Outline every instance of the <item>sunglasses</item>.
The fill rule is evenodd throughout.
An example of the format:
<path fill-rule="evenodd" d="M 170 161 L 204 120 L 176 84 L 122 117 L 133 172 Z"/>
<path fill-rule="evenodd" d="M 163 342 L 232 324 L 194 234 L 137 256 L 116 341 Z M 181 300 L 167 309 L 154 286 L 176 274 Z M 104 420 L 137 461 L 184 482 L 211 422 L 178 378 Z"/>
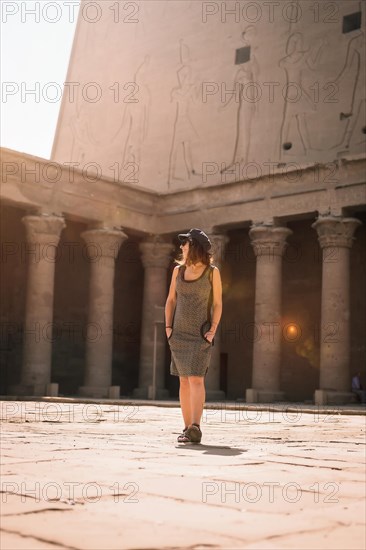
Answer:
<path fill-rule="evenodd" d="M 184 246 L 188 241 L 191 245 L 192 243 L 192 239 L 187 238 L 180 241 L 181 246 Z"/>

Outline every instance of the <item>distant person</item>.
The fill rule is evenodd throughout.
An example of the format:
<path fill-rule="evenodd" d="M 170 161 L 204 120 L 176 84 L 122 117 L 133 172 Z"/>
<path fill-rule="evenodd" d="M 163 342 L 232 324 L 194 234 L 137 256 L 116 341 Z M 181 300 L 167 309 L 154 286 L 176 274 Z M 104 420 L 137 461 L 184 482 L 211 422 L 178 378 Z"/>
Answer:
<path fill-rule="evenodd" d="M 363 388 L 362 383 L 361 385 L 360 373 L 358 372 L 353 376 L 352 381 L 352 392 L 355 393 L 361 402 L 362 403 L 366 403 L 366 392 Z"/>
<path fill-rule="evenodd" d="M 220 319 L 222 311 L 222 289 L 219 269 L 212 264 L 211 243 L 207 235 L 201 229 L 191 229 L 188 233 L 177 235 L 181 243 L 182 257 L 177 261 L 178 265 L 174 270 L 165 309 L 166 327 L 166 335 L 168 339 L 171 352 L 171 364 L 170 371 L 172 375 L 179 376 L 180 382 L 179 396 L 184 424 L 183 432 L 178 438 L 178 443 L 200 443 L 202 435 L 200 425 L 205 399 L 204 379 L 208 370 L 211 357 L 213 341 Z"/>

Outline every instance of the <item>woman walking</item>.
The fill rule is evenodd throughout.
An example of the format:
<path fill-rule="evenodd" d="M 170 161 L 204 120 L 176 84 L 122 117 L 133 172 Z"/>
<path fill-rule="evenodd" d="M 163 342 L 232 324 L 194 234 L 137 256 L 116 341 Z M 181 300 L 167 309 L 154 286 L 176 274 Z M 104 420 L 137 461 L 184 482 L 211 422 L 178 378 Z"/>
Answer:
<path fill-rule="evenodd" d="M 172 375 L 179 376 L 180 382 L 179 396 L 184 424 L 184 431 L 178 438 L 178 442 L 185 443 L 200 443 L 202 435 L 200 424 L 205 398 L 204 378 L 208 371 L 214 338 L 222 314 L 222 287 L 219 269 L 212 264 L 211 243 L 207 235 L 201 229 L 191 229 L 188 233 L 177 235 L 181 243 L 182 256 L 173 272 L 168 296 L 165 307 L 166 333 L 169 342 L 171 353 L 171 362 L 170 371 Z"/>

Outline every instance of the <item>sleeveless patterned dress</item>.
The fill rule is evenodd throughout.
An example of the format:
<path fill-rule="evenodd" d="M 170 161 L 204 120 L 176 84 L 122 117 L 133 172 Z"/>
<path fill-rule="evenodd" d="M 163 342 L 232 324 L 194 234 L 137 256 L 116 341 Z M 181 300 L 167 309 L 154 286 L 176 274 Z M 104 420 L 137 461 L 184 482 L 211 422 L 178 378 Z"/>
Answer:
<path fill-rule="evenodd" d="M 170 346 L 171 357 L 170 374 L 177 376 L 206 376 L 209 367 L 213 344 L 204 338 L 204 334 L 208 331 L 211 325 L 211 314 L 213 293 L 212 288 L 212 277 L 214 266 L 208 265 L 200 277 L 194 280 L 188 281 L 184 280 L 185 266 L 180 266 L 176 280 L 176 292 L 177 298 L 174 316 L 172 333 L 168 341 Z"/>

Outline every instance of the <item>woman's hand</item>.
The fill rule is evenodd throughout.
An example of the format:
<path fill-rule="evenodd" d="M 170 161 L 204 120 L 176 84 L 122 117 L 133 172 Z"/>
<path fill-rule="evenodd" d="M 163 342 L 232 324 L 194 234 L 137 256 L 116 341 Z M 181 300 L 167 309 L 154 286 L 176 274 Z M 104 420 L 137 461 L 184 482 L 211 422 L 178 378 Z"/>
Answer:
<path fill-rule="evenodd" d="M 211 344 L 213 339 L 214 338 L 215 334 L 213 331 L 209 331 L 207 332 L 206 332 L 204 336 L 206 340 L 208 340 Z"/>
<path fill-rule="evenodd" d="M 168 340 L 169 339 L 172 333 L 172 330 L 174 330 L 170 327 L 169 327 L 164 330 L 166 330 L 166 334 Z"/>

